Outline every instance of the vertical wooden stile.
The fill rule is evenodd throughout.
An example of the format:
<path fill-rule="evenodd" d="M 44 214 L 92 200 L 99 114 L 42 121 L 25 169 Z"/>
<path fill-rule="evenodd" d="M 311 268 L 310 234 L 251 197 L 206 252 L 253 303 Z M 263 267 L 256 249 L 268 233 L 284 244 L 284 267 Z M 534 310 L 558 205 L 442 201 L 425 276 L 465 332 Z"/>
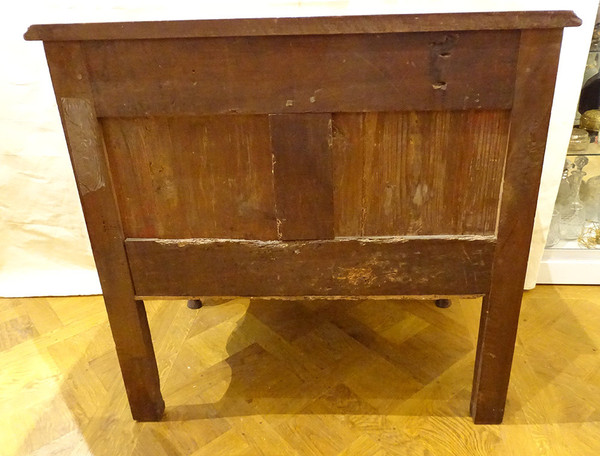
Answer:
<path fill-rule="evenodd" d="M 333 184 L 331 150 L 331 115 L 320 114 L 282 114 L 269 116 L 273 162 L 273 169 L 279 239 L 287 240 L 333 239 Z"/>
<path fill-rule="evenodd" d="M 95 112 L 93 98 L 89 85 L 84 57 L 79 42 L 59 43 L 46 43 L 47 56 L 80 197 L 110 324 L 133 418 L 139 421 L 154 421 L 160 419 L 164 410 L 164 403 L 160 390 L 159 376 L 149 327 L 143 301 L 135 300 L 135 293 L 124 245 L 124 236 L 109 169 L 102 130 Z M 70 64 L 64 65 L 65 59 Z"/>
<path fill-rule="evenodd" d="M 497 232 L 497 245 L 492 268 L 492 281 L 490 291 L 483 299 L 471 404 L 471 413 L 476 423 L 500 423 L 503 417 L 512 361 L 536 206 L 557 69 L 562 35 L 562 29 L 524 30 L 521 36 L 514 101 L 510 122 L 510 133 Z"/>

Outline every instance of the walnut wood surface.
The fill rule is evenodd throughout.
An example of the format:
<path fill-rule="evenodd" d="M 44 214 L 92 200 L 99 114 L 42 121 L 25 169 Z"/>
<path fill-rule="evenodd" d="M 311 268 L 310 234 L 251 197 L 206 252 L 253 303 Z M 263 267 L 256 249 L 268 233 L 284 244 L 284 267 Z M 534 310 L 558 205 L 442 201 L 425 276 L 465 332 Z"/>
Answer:
<path fill-rule="evenodd" d="M 334 152 L 336 232 L 337 236 L 358 236 L 440 234 L 494 234 L 495 230 L 508 133 L 508 111 L 418 112 L 343 114 L 334 115 Z"/>
<path fill-rule="evenodd" d="M 94 108 L 84 63 L 78 43 L 46 44 L 47 54 L 58 103 L 94 256 L 102 287 L 106 308 L 133 417 L 141 421 L 154 421 L 160 419 L 164 409 L 154 351 L 143 301 L 135 301 L 133 286 L 123 242 L 124 237 L 112 186 L 112 181 L 106 160 L 103 136 Z M 70 70 L 81 76 L 73 78 Z"/>
<path fill-rule="evenodd" d="M 511 29 L 555 28 L 581 25 L 581 21 L 570 11 L 528 11 L 526 12 L 508 12 L 398 15 L 287 18 L 170 21 L 72 24 L 52 24 L 31 26 L 25 35 L 25 39 L 50 41 L 57 40 L 103 40 L 126 39 L 157 39 L 225 36 L 302 35 L 340 34 L 353 33 L 395 33 L 435 31 L 488 30 Z"/>
<path fill-rule="evenodd" d="M 279 229 L 283 239 L 324 239 L 336 236 L 382 236 L 430 234 L 495 234 L 499 197 L 508 133 L 508 111 L 454 111 L 450 112 L 419 112 L 334 114 L 333 119 L 333 138 L 329 132 L 328 114 L 272 116 L 270 123 L 266 116 L 224 116 L 131 118 L 103 118 L 102 122 L 111 171 L 126 237 L 277 239 L 277 210 L 280 218 Z M 285 128 L 285 119 L 304 119 Z M 328 155 L 331 140 L 333 156 Z"/>
<path fill-rule="evenodd" d="M 490 291 L 483 301 L 471 407 L 471 413 L 476 423 L 500 423 L 503 417 L 522 297 L 544 154 L 562 35 L 562 29 L 542 31 L 523 31 L 521 40 L 514 105 L 511 114 L 511 134 L 509 140 L 498 226 L 498 243 L 494 258 Z"/>
<path fill-rule="evenodd" d="M 267 116 L 238 116 L 216 117 L 203 116 L 199 117 L 155 118 L 104 118 L 102 123 L 106 139 L 108 157 L 114 181 L 126 237 L 160 237 L 171 238 L 216 237 L 258 239 L 277 239 L 269 125 Z"/>
<path fill-rule="evenodd" d="M 283 295 L 484 295 L 471 406 L 475 423 L 497 423 L 502 421 L 558 57 L 562 27 L 580 23 L 571 12 L 518 13 L 175 22 L 31 27 L 27 39 L 45 38 L 45 47 L 133 416 L 139 420 L 158 420 L 164 408 L 144 306 L 135 296 Z M 274 240 L 278 238 L 334 238 L 314 240 Z"/>
<path fill-rule="evenodd" d="M 107 171 L 101 132 L 92 106 L 88 100 L 72 98 L 62 98 L 61 105 L 66 134 L 70 144 L 73 164 L 96 262 L 101 281 L 103 293 L 129 401 L 134 419 L 142 421 L 153 421 L 160 418 L 165 407 L 160 391 L 158 372 L 151 338 L 143 302 L 135 300 L 126 256 L 123 247 L 123 236 L 110 184 L 110 176 Z"/>
<path fill-rule="evenodd" d="M 225 295 L 246 296 L 270 296 L 419 295 L 453 295 L 485 293 L 489 287 L 490 266 L 495 244 L 494 237 L 467 237 L 441 238 L 338 239 L 327 241 L 295 241 L 291 242 L 199 239 L 195 240 L 126 240 L 126 247 L 137 294 L 145 296 L 221 296 Z"/>
<path fill-rule="evenodd" d="M 330 239 L 334 238 L 334 214 L 331 145 L 331 116 L 327 114 L 285 114 L 269 116 L 273 162 L 273 171 L 278 229 L 278 238 L 283 240 Z"/>
<path fill-rule="evenodd" d="M 421 33 L 376 35 L 283 36 L 268 37 L 93 41 L 83 43 L 98 115 L 103 117 L 167 115 L 246 114 L 253 113 L 344 112 L 459 109 L 507 109 L 511 107 L 519 31 Z"/>

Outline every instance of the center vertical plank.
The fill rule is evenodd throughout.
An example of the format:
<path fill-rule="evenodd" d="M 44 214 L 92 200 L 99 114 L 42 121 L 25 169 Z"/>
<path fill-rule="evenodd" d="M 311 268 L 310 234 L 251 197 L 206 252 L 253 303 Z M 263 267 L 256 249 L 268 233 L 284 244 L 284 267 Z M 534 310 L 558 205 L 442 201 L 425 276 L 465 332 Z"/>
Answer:
<path fill-rule="evenodd" d="M 277 220 L 279 240 L 288 240 L 332 239 L 334 235 L 333 222 L 333 181 L 331 147 L 331 115 L 327 113 L 310 113 L 308 114 L 274 114 L 269 116 Z"/>

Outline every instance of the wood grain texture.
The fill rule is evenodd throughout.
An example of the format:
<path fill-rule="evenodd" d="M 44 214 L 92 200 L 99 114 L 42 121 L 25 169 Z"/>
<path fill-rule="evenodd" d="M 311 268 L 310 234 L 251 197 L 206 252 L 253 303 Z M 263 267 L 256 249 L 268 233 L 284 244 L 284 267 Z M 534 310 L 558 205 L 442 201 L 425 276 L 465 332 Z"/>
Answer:
<path fill-rule="evenodd" d="M 109 317 L 133 416 L 139 420 L 159 420 L 164 407 L 144 305 L 136 296 L 287 295 L 430 295 L 437 299 L 453 295 L 484 294 L 471 408 L 475 423 L 499 423 L 502 419 L 515 338 L 524 275 L 561 37 L 560 27 L 578 23 L 573 13 L 501 15 L 410 16 L 396 19 L 306 19 L 233 22 L 56 26 L 33 29 L 27 37 L 81 33 L 82 42 L 45 42 L 47 55 L 103 289 Z M 343 316 L 333 324 L 351 336 L 344 344 L 356 350 L 359 339 L 368 349 L 378 348 L 384 364 L 375 359 L 364 373 L 413 391 L 436 378 L 435 366 L 450 361 L 436 352 L 429 362 L 411 368 L 408 383 L 390 369 L 390 362 L 407 368 L 414 355 L 399 356 L 378 338 Z M 334 387 L 323 400 L 300 404 L 295 410 L 334 415 L 339 404 L 329 396 L 352 402 L 356 415 L 367 416 L 374 407 L 389 411 L 390 402 L 371 397 L 360 403 L 363 378 Z M 318 448 L 332 455 L 348 449 L 364 452 L 372 441 L 356 441 L 339 421 L 333 428 L 318 426 L 313 434 L 325 440 Z M 268 434 L 276 439 L 281 454 L 294 454 L 295 448 L 314 448 L 313 442 L 303 442 L 302 426 L 274 423 Z M 266 390 L 278 391 L 281 384 L 263 369 L 264 363 L 231 360 Z M 327 240 L 278 240 L 276 215 L 299 218 L 302 229 L 280 237 L 334 237 Z M 333 183 L 312 178 L 331 168 L 317 158 L 329 133 L 329 116 L 333 121 L 332 150 Z M 300 390 L 302 377 L 321 376 L 324 367 L 347 356 L 332 352 L 286 384 Z M 213 435 L 209 453 L 218 448 L 251 448 L 256 432 L 229 440 Z M 306 212 L 326 213 L 333 198 L 333 219 L 307 235 Z M 222 381 L 209 376 L 200 389 L 215 401 L 222 397 L 214 388 Z M 301 187 L 307 182 L 308 209 L 284 186 Z M 323 327 L 308 344 L 321 343 L 336 331 Z M 427 333 L 421 347 L 441 342 L 439 338 Z M 135 449 L 146 455 L 154 446 L 146 441 Z M 409 405 L 393 411 L 407 417 L 415 409 Z M 270 122 L 267 114 L 285 115 L 285 122 Z M 257 360 L 261 349 L 254 346 L 246 354 Z M 241 400 L 243 410 L 252 413 L 252 401 Z M 305 125 L 293 117 L 311 112 Z M 216 417 L 212 408 L 194 418 Z M 174 394 L 185 388 L 181 384 L 168 387 Z M 297 142 L 307 155 L 296 158 Z M 443 344 L 457 341 L 453 332 Z M 190 24 L 199 27 L 190 38 Z M 137 35 L 145 25 L 149 35 Z"/>
<path fill-rule="evenodd" d="M 82 48 L 80 42 L 44 42 L 44 49 L 58 106 L 60 107 L 60 98 L 65 97 L 85 99 L 89 101 L 93 101 L 93 95 L 91 91 L 88 73 Z M 63 123 L 64 130 L 64 119 Z"/>
<path fill-rule="evenodd" d="M 101 284 L 133 417 L 141 422 L 160 419 L 164 409 L 154 351 L 143 302 L 134 300 L 134 293 L 123 243 L 123 234 L 107 168 L 102 133 L 91 104 L 88 100 L 76 98 L 61 98 L 61 111 L 70 148 L 71 157 Z"/>
<path fill-rule="evenodd" d="M 379 35 L 282 36 L 266 37 L 96 41 L 83 42 L 98 114 L 103 117 L 174 115 L 298 113 L 303 112 L 345 112 L 458 109 L 507 109 L 511 106 L 519 31 L 511 31 L 393 34 Z M 440 43 L 448 44 L 439 58 Z M 493 55 L 493 59 L 481 58 Z"/>
<path fill-rule="evenodd" d="M 562 29 L 543 31 L 522 31 L 514 105 L 511 115 L 511 133 L 509 141 L 498 227 L 498 244 L 494 259 L 491 289 L 483 301 L 477 356 L 472 397 L 471 413 L 476 423 L 500 423 L 503 416 L 518 322 L 541 173 L 562 35 Z"/>
<path fill-rule="evenodd" d="M 129 237 L 159 237 L 172 238 L 215 237 L 258 239 L 277 239 L 271 152 L 268 117 L 264 116 L 233 116 L 217 117 L 203 116 L 199 117 L 149 118 L 107 118 L 102 120 L 108 156 L 122 218 L 125 235 Z"/>
<path fill-rule="evenodd" d="M 408 239 L 399 238 L 377 239 L 338 239 L 330 241 L 297 241 L 293 242 L 197 239 L 193 240 L 126 240 L 126 247 L 137 295 L 150 296 L 270 296 L 419 295 L 453 295 L 485 293 L 489 286 L 490 265 L 495 245 L 494 237 L 417 238 Z"/>
<path fill-rule="evenodd" d="M 133 287 L 123 243 L 124 237 L 110 174 L 106 160 L 106 152 L 101 128 L 97 120 L 92 99 L 88 76 L 79 43 L 46 43 L 45 49 L 60 112 L 94 257 L 100 280 L 123 378 L 133 417 L 142 421 L 159 419 L 164 409 L 154 351 L 143 302 L 135 300 Z"/>
<path fill-rule="evenodd" d="M 285 114 L 269 116 L 271 143 L 273 158 L 273 171 L 279 239 L 285 240 L 330 239 L 334 238 L 333 219 L 333 187 L 331 145 L 331 116 L 327 114 Z"/>
<path fill-rule="evenodd" d="M 333 145 L 334 165 L 335 234 L 340 236 L 417 235 L 442 234 L 495 234 L 499 199 L 509 126 L 509 113 L 504 111 L 420 112 L 337 114 L 333 115 L 334 135 Z"/>
<path fill-rule="evenodd" d="M 341 34 L 350 33 L 389 33 L 435 31 L 485 30 L 547 28 L 578 26 L 582 21 L 571 11 L 546 11 L 532 12 L 523 12 L 463 13 L 453 14 L 390 15 L 336 17 L 282 18 L 211 20 L 132 22 L 32 25 L 25 34 L 25 40 L 81 40 L 152 39 L 228 36 L 303 35 Z"/>

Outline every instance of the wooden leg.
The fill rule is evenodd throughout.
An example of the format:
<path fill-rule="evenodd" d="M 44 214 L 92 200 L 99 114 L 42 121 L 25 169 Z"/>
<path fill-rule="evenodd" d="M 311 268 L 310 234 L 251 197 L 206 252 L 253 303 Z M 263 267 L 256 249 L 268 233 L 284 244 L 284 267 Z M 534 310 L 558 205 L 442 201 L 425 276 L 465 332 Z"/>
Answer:
<path fill-rule="evenodd" d="M 435 305 L 439 308 L 448 308 L 450 307 L 452 303 L 450 299 L 436 299 L 435 301 Z"/>
<path fill-rule="evenodd" d="M 124 245 L 125 239 L 106 158 L 106 148 L 101 126 L 98 121 L 85 71 L 85 61 L 78 43 L 71 43 L 53 50 L 81 69 L 77 93 L 89 94 L 84 98 L 59 97 L 62 115 L 89 235 L 102 288 L 109 321 L 133 418 L 139 421 L 160 421 L 164 409 L 164 402 L 161 395 L 158 371 L 144 304 L 134 299 L 135 293 Z"/>
<path fill-rule="evenodd" d="M 522 295 L 522 289 L 513 293 L 511 302 L 493 299 L 493 296 L 486 295 L 483 299 L 476 357 L 471 403 L 471 414 L 476 424 L 498 424 L 502 422 L 506 400 L 512 362 Z"/>
<path fill-rule="evenodd" d="M 561 41 L 562 31 L 554 29 L 542 30 L 522 30 L 521 34 L 512 109 L 510 116 L 510 132 L 497 229 L 497 242 L 489 291 L 483 300 L 471 404 L 471 412 L 475 423 L 499 424 L 503 417 L 513 355 L 529 251 L 549 119 Z M 535 118 L 534 122 L 522 121 Z"/>
<path fill-rule="evenodd" d="M 159 376 L 146 313 L 143 301 L 137 301 L 132 299 L 127 302 L 113 302 L 105 297 L 109 319 L 124 382 L 133 418 L 137 421 L 160 421 L 165 407 L 160 390 Z"/>
<path fill-rule="evenodd" d="M 202 307 L 203 305 L 202 301 L 199 299 L 195 299 L 191 300 L 188 300 L 187 305 L 188 308 L 193 309 L 198 309 Z"/>

